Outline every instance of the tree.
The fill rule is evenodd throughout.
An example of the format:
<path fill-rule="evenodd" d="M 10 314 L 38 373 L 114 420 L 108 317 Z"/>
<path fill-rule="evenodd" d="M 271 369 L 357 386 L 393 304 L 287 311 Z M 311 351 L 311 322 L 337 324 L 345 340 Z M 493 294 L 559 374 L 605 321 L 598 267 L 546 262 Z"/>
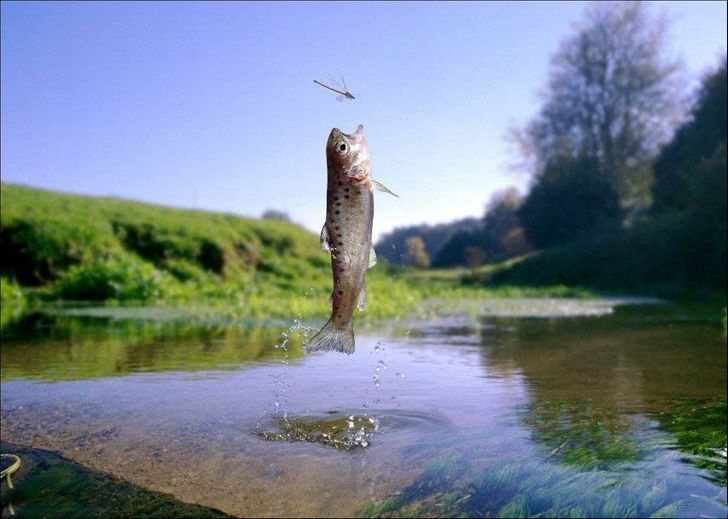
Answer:
<path fill-rule="evenodd" d="M 463 229 L 455 231 L 438 251 L 434 261 L 434 266 L 439 267 L 448 267 L 465 265 L 467 261 L 466 254 L 466 248 L 479 243 L 482 235 L 482 225 L 475 229 Z"/>
<path fill-rule="evenodd" d="M 267 209 L 263 212 L 262 217 L 264 219 L 275 220 L 287 222 L 291 222 L 290 216 L 285 212 L 280 210 L 272 209 Z"/>
<path fill-rule="evenodd" d="M 524 200 L 524 198 L 516 187 L 510 187 L 503 190 L 495 192 L 491 197 L 486 207 L 486 211 L 484 217 L 484 225 L 486 233 L 491 235 L 495 242 L 496 247 L 504 235 L 509 233 L 512 229 L 520 225 L 520 221 L 518 215 L 518 211 Z"/>
<path fill-rule="evenodd" d="M 655 165 L 654 207 L 652 212 L 657 218 L 677 215 L 684 220 L 684 230 L 678 246 L 689 279 L 697 284 L 711 283 L 715 286 L 726 287 L 727 230 L 728 213 L 726 197 L 727 183 L 726 154 L 728 135 L 727 123 L 728 115 L 727 103 L 728 83 L 725 57 L 719 68 L 704 78 L 692 116 L 677 132 L 672 142 L 664 148 Z"/>
<path fill-rule="evenodd" d="M 448 267 L 460 265 L 466 265 L 471 266 L 471 259 L 479 257 L 472 251 L 481 250 L 484 256 L 477 261 L 483 262 L 487 257 L 489 261 L 500 261 L 529 250 L 530 246 L 521 233 L 520 244 L 513 240 L 509 241 L 504 239 L 517 229 L 522 229 L 518 213 L 520 207 L 523 202 L 523 197 L 515 187 L 510 187 L 496 192 L 491 197 L 487 205 L 485 214 L 477 226 L 466 228 L 460 228 L 449 237 L 438 250 L 435 256 L 434 265 L 440 267 Z"/>
<path fill-rule="evenodd" d="M 465 249 L 465 255 L 467 264 L 470 269 L 475 270 L 481 266 L 486 257 L 486 253 L 481 247 L 475 246 L 467 246 Z"/>
<path fill-rule="evenodd" d="M 519 211 L 519 215 L 529 241 L 539 247 L 548 247 L 565 243 L 581 238 L 600 228 L 604 228 L 616 221 L 619 211 L 617 195 L 606 180 L 598 173 L 598 169 L 592 161 L 586 159 L 576 160 L 563 158 L 550 162 Z"/>
<path fill-rule="evenodd" d="M 418 268 L 427 268 L 430 264 L 430 259 L 425 247 L 425 244 L 421 237 L 416 236 L 406 239 L 407 259 L 409 264 Z"/>
<path fill-rule="evenodd" d="M 693 205 L 705 179 L 703 173 L 706 169 L 701 169 L 702 162 L 711 158 L 714 153 L 726 141 L 728 112 L 727 105 L 728 85 L 725 56 L 720 67 L 705 77 L 689 120 L 678 129 L 673 140 L 663 149 L 655 163 L 655 183 L 653 187 L 654 204 L 651 210 L 656 215 L 677 211 L 685 211 Z"/>
<path fill-rule="evenodd" d="M 539 114 L 522 130 L 514 135 L 523 153 L 527 156 L 536 184 L 549 167 L 566 159 L 591 161 L 618 196 L 622 209 L 628 213 L 646 207 L 649 203 L 652 178 L 650 163 L 662 144 L 668 140 L 675 125 L 684 112 L 677 65 L 664 56 L 665 24 L 648 18 L 642 3 L 592 4 L 575 33 L 563 42 L 552 60 L 549 81 L 544 94 L 545 101 Z"/>
<path fill-rule="evenodd" d="M 432 258 L 436 258 L 442 248 L 450 239 L 456 233 L 463 230 L 468 231 L 481 227 L 481 219 L 470 217 L 451 222 L 433 225 L 423 224 L 398 228 L 383 235 L 374 246 L 379 257 L 387 258 L 393 265 L 407 265 L 407 249 L 406 242 L 408 238 L 416 236 L 421 238 L 425 245 L 425 249 Z"/>
<path fill-rule="evenodd" d="M 524 254 L 532 250 L 532 246 L 527 239 L 523 227 L 519 225 L 519 226 L 513 228 L 501 237 L 499 244 L 504 258 L 510 258 Z"/>

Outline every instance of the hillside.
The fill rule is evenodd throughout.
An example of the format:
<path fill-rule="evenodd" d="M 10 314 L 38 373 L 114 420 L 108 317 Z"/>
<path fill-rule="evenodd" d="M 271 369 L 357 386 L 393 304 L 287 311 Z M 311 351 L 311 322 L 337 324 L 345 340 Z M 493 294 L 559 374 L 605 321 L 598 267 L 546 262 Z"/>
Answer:
<path fill-rule="evenodd" d="M 299 277 L 322 276 L 329 262 L 319 251 L 316 237 L 300 227 L 281 221 L 252 219 L 226 214 L 178 209 L 113 198 L 101 198 L 60 193 L 16 185 L 2 184 L 2 215 L 0 227 L 0 246 L 3 252 L 0 267 L 3 276 L 13 277 L 23 286 L 38 286 L 55 282 L 76 265 L 87 266 L 112 259 L 134 261 L 138 258 L 180 281 L 203 278 L 212 275 L 225 279 L 271 274 L 277 280 Z"/>
<path fill-rule="evenodd" d="M 26 311 L 40 305 L 72 302 L 132 306 L 157 306 L 182 310 L 185 322 L 230 323 L 270 318 L 298 319 L 327 317 L 330 311 L 328 301 L 332 286 L 329 256 L 319 250 L 318 237 L 299 226 L 280 220 L 255 219 L 226 214 L 172 208 L 125 200 L 67 194 L 2 183 L 2 216 L 0 220 L 0 263 L 2 310 L 0 324 L 18 320 Z M 384 260 L 368 272 L 366 282 L 368 306 L 365 312 L 356 313 L 356 319 L 397 318 L 416 313 L 421 317 L 433 310 L 422 302 L 435 295 L 440 305 L 461 307 L 469 301 L 495 296 L 583 296 L 585 291 L 556 285 L 536 289 L 507 287 L 487 288 L 473 282 L 474 271 L 423 271 L 393 267 Z"/>
<path fill-rule="evenodd" d="M 83 196 L 53 192 L 18 185 L 2 184 L 2 216 L 0 222 L 0 273 L 3 278 L 3 299 L 5 303 L 19 293 L 46 300 L 162 302 L 166 304 L 202 305 L 204 301 L 214 301 L 217 308 L 224 306 L 228 313 L 254 318 L 260 316 L 327 315 L 331 283 L 329 256 L 319 250 L 318 237 L 296 225 L 284 221 L 246 218 L 228 214 L 178 209 L 119 199 Z M 373 314 L 387 313 L 396 305 L 406 306 L 413 299 L 403 284 L 389 279 L 387 301 L 374 306 Z M 371 271 L 368 280 L 371 301 L 375 301 L 385 285 L 380 265 Z"/>

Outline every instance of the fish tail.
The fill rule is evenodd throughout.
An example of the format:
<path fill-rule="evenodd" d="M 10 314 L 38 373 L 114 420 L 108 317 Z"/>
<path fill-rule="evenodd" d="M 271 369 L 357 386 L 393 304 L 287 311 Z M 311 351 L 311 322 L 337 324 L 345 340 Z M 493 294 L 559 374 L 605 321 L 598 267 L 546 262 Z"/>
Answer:
<path fill-rule="evenodd" d="M 316 351 L 335 351 L 348 354 L 353 354 L 355 347 L 353 325 L 351 321 L 343 327 L 337 326 L 330 319 L 318 333 L 304 346 L 304 350 L 308 353 Z"/>

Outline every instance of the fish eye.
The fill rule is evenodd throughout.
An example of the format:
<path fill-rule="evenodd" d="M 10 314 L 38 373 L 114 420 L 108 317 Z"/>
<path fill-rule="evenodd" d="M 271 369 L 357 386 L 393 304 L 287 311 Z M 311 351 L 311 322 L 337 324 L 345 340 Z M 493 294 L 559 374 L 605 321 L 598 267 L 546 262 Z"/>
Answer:
<path fill-rule="evenodd" d="M 348 151 L 348 146 L 345 141 L 340 141 L 336 144 L 335 149 L 338 153 L 343 155 L 344 154 Z"/>

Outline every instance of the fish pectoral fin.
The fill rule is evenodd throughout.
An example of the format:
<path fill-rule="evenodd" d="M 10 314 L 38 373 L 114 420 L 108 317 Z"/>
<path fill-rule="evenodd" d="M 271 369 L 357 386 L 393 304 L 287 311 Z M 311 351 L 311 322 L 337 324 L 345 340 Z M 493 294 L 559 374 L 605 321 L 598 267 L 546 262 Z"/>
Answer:
<path fill-rule="evenodd" d="M 368 268 L 371 268 L 375 266 L 377 262 L 377 257 L 375 251 L 373 247 L 370 247 L 368 263 Z"/>
<path fill-rule="evenodd" d="M 329 239 L 328 230 L 327 232 L 326 224 L 324 224 L 321 231 L 320 238 L 320 247 L 322 251 L 326 252 L 330 252 L 331 250 Z"/>
<path fill-rule="evenodd" d="M 357 308 L 360 312 L 361 311 L 365 310 L 367 305 L 367 295 L 365 287 L 362 287 L 361 291 L 359 293 L 357 300 Z"/>
<path fill-rule="evenodd" d="M 400 196 L 394 193 L 385 186 L 382 184 L 372 179 L 371 180 L 373 188 L 383 192 L 387 193 L 396 197 Z"/>

